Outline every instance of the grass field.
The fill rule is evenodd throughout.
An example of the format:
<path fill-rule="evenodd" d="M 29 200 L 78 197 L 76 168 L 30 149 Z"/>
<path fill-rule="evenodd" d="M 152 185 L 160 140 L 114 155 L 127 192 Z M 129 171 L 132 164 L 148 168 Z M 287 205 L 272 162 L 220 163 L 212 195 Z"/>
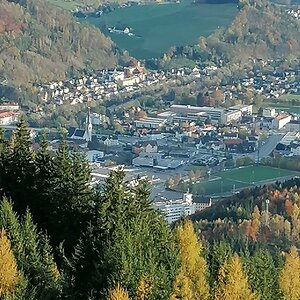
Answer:
<path fill-rule="evenodd" d="M 128 27 L 133 28 L 133 33 L 137 36 L 131 36 L 120 34 L 103 32 L 109 34 L 113 41 L 121 48 L 127 49 L 131 55 L 141 58 L 149 58 L 161 56 L 164 53 L 172 46 L 187 45 L 195 44 L 200 36 L 207 36 L 220 26 L 225 26 L 230 24 L 237 12 L 236 4 L 205 4 L 193 5 L 191 0 L 184 0 L 179 3 L 165 4 L 157 4 L 141 5 L 118 9 L 99 18 L 89 18 L 84 20 L 103 29 L 106 26 L 121 29 Z"/>
<path fill-rule="evenodd" d="M 73 10 L 78 7 L 82 6 L 82 3 L 78 0 L 68 0 L 70 1 L 62 0 L 48 0 L 46 1 L 54 5 L 69 11 Z"/>
<path fill-rule="evenodd" d="M 274 108 L 278 111 L 284 111 L 292 113 L 300 114 L 300 106 L 294 105 L 291 104 L 293 103 L 283 103 L 285 102 L 279 103 L 268 103 L 270 102 L 263 104 L 263 107 L 270 107 Z"/>
<path fill-rule="evenodd" d="M 192 192 L 200 194 L 215 195 L 223 193 L 227 193 L 237 189 L 263 184 L 269 181 L 275 180 L 281 178 L 295 175 L 299 177 L 300 173 L 292 171 L 269 167 L 263 166 L 247 166 L 249 167 L 240 168 L 221 172 L 216 174 L 211 180 L 193 184 L 192 188 Z"/>

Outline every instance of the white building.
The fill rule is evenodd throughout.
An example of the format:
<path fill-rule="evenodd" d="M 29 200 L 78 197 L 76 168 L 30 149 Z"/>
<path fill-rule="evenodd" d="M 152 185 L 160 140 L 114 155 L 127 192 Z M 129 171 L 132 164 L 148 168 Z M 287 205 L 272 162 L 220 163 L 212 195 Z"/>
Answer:
<path fill-rule="evenodd" d="M 20 110 L 20 108 L 18 104 L 16 103 L 2 103 L 4 104 L 0 104 L 0 111 L 16 111 Z"/>
<path fill-rule="evenodd" d="M 279 115 L 277 115 L 274 119 L 272 123 L 272 125 L 273 129 L 277 129 L 278 130 L 282 128 L 291 121 L 291 115 L 281 114 Z"/>
<path fill-rule="evenodd" d="M 188 216 L 195 213 L 196 209 L 196 206 L 194 202 L 193 204 L 192 198 L 192 194 L 188 193 L 187 193 L 185 194 L 184 194 L 182 199 L 174 200 L 163 201 L 155 202 L 153 203 L 154 207 L 158 209 L 165 215 L 166 221 L 170 224 L 180 219 L 181 217 Z"/>
<path fill-rule="evenodd" d="M 10 125 L 15 124 L 18 120 L 18 114 L 14 112 L 10 111 L 0 111 L 0 125 Z"/>
<path fill-rule="evenodd" d="M 263 117 L 275 117 L 276 113 L 275 108 L 264 108 L 263 111 Z"/>

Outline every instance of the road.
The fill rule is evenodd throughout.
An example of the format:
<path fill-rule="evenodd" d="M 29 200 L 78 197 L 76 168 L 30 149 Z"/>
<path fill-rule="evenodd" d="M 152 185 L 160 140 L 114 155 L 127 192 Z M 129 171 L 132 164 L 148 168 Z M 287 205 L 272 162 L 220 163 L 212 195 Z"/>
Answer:
<path fill-rule="evenodd" d="M 263 144 L 260 144 L 259 151 L 259 159 L 261 159 L 269 156 L 276 146 L 280 141 L 284 135 L 285 134 L 275 133 L 277 134 L 273 134 L 266 139 Z M 248 156 L 254 160 L 255 161 L 257 161 L 258 157 L 258 151 L 255 151 L 255 152 L 247 154 L 246 156 Z M 240 156 L 241 155 L 237 156 L 240 157 Z"/>

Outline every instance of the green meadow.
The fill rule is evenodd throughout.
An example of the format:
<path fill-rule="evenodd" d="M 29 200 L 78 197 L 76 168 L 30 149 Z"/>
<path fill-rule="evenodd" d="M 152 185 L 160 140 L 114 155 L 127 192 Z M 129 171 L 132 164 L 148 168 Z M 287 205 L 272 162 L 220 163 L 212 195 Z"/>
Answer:
<path fill-rule="evenodd" d="M 143 59 L 159 57 L 168 50 L 171 46 L 180 46 L 196 44 L 200 36 L 207 36 L 219 27 L 229 26 L 237 12 L 237 5 L 232 3 L 226 4 L 193 4 L 188 0 L 184 0 L 179 3 L 157 4 L 138 5 L 124 8 L 119 8 L 114 11 L 99 18 L 94 18 L 90 17 L 84 20 L 98 27 L 116 43 L 118 47 L 128 50 L 130 54 L 138 58 Z M 117 29 L 132 28 L 133 36 L 108 32 L 106 27 L 116 27 Z"/>

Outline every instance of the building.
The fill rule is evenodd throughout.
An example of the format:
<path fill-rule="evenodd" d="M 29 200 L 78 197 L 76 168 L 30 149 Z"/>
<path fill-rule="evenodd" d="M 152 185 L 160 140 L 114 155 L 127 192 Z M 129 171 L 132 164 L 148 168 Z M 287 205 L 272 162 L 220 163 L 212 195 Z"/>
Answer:
<path fill-rule="evenodd" d="M 15 124 L 18 120 L 18 114 L 12 111 L 0 111 L 0 125 L 11 125 Z"/>
<path fill-rule="evenodd" d="M 156 129 L 161 128 L 167 121 L 166 119 L 158 118 L 147 117 L 139 120 L 135 120 L 134 123 L 135 127 L 138 128 Z"/>
<path fill-rule="evenodd" d="M 212 205 L 212 201 L 211 197 L 197 196 L 193 196 L 193 201 L 195 204 L 195 209 L 196 211 L 200 211 L 209 207 Z"/>
<path fill-rule="evenodd" d="M 264 107 L 262 116 L 265 117 L 273 117 L 273 119 L 276 115 L 276 113 L 275 108 L 265 108 Z"/>
<path fill-rule="evenodd" d="M 242 115 L 244 116 L 248 115 L 252 115 L 253 111 L 253 106 L 252 104 L 248 105 L 244 105 L 240 104 L 238 105 L 232 106 L 227 109 L 235 111 L 241 111 Z"/>
<path fill-rule="evenodd" d="M 288 146 L 295 141 L 300 139 L 300 133 L 298 132 L 287 132 L 283 138 L 281 139 L 280 143 L 286 146 Z"/>
<path fill-rule="evenodd" d="M 20 108 L 18 104 L 16 103 L 4 103 L 0 104 L 0 111 L 16 111 L 20 110 Z"/>
<path fill-rule="evenodd" d="M 138 142 L 133 146 L 132 151 L 132 152 L 136 154 L 140 154 L 141 152 L 150 153 L 156 153 L 158 150 L 158 145 L 156 141 L 147 141 L 145 142 Z"/>
<path fill-rule="evenodd" d="M 272 127 L 273 129 L 277 129 L 278 130 L 282 128 L 291 121 L 291 115 L 282 114 L 278 114 L 280 115 L 277 115 L 274 119 L 272 123 Z"/>
<path fill-rule="evenodd" d="M 104 156 L 104 152 L 96 150 L 91 150 L 87 152 L 87 156 L 88 162 L 99 162 Z"/>
<path fill-rule="evenodd" d="M 300 120 L 291 120 L 287 125 L 287 127 L 286 125 L 288 131 L 292 132 L 296 132 L 300 131 Z"/>
<path fill-rule="evenodd" d="M 184 193 L 182 199 L 174 200 L 170 200 L 155 202 L 154 201 L 153 206 L 159 210 L 165 215 L 166 221 L 170 224 L 171 224 L 176 221 L 185 216 L 188 216 L 195 213 L 196 209 L 196 206 L 194 202 L 193 204 L 193 199 L 192 194 L 188 193 Z"/>
<path fill-rule="evenodd" d="M 242 114 L 241 110 L 232 110 L 220 108 L 208 107 L 203 107 L 187 105 L 179 105 L 175 104 L 170 106 L 170 108 L 172 112 L 177 114 L 181 116 L 192 116 L 201 117 L 205 116 L 206 118 L 210 118 L 212 122 L 219 124 L 224 125 L 240 120 L 242 116 Z"/>

